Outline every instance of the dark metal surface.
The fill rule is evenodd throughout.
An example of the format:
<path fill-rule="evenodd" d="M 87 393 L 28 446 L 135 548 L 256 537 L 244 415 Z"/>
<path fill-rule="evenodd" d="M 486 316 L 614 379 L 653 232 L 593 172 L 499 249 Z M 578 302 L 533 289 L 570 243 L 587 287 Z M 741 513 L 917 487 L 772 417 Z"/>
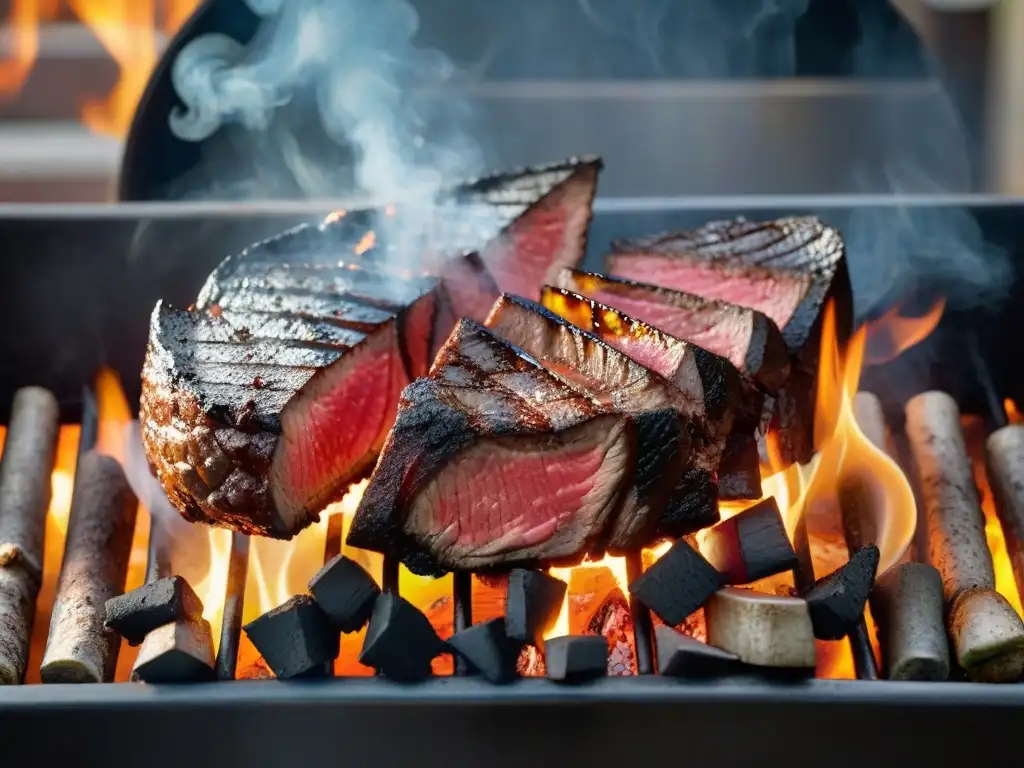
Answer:
<path fill-rule="evenodd" d="M 694 765 L 832 766 L 985 765 L 1005 757 L 1009 735 L 1015 732 L 1024 703 L 1024 686 L 811 681 L 803 684 L 775 685 L 743 679 L 694 684 L 658 677 L 608 678 L 576 688 L 533 679 L 498 688 L 472 678 L 436 679 L 420 685 L 398 685 L 378 678 L 287 683 L 276 681 L 149 687 L 139 685 L 37 686 L 0 690 L 0 739 L 7 744 L 22 743 L 27 734 L 41 734 L 30 743 L 37 764 L 182 766 L 291 766 L 302 760 L 343 760 L 346 765 L 429 767 L 555 765 L 567 766 L 622 765 L 668 760 Z"/>

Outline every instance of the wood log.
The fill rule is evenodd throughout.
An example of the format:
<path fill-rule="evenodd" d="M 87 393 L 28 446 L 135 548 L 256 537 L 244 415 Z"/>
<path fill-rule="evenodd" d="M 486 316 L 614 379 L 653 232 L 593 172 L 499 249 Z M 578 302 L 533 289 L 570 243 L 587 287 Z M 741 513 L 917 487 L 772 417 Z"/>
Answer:
<path fill-rule="evenodd" d="M 708 639 L 709 644 L 739 657 L 743 663 L 763 667 L 794 669 L 814 669 L 816 661 L 815 639 L 807 602 L 799 598 L 772 595 L 739 588 L 727 587 L 718 591 L 705 605 Z"/>
<path fill-rule="evenodd" d="M 928 392 L 913 398 L 907 405 L 907 432 L 918 471 L 926 522 L 929 560 L 941 574 L 946 605 L 946 624 L 958 661 L 968 675 L 994 682 L 1014 682 L 1020 674 L 1024 622 L 996 591 L 993 564 L 984 529 L 984 519 L 961 426 L 959 409 L 954 399 L 942 392 Z"/>
<path fill-rule="evenodd" d="M 120 643 L 117 634 L 103 626 L 106 600 L 123 591 L 130 554 L 138 503 L 128 484 L 120 464 L 113 459 L 90 450 L 79 459 L 69 520 L 64 554 L 46 647 L 41 668 L 41 678 L 44 683 L 112 682 Z"/>
<path fill-rule="evenodd" d="M 1024 597 L 1024 425 L 1009 425 L 991 434 L 986 442 L 986 467 L 997 514 L 1004 537 L 1018 593 Z"/>
<path fill-rule="evenodd" d="M 51 493 L 51 480 L 59 431 L 59 407 L 53 395 L 45 389 L 31 387 L 22 389 L 15 394 L 0 472 L 0 684 L 19 684 L 24 681 L 37 599 L 42 580 L 46 519 Z"/>

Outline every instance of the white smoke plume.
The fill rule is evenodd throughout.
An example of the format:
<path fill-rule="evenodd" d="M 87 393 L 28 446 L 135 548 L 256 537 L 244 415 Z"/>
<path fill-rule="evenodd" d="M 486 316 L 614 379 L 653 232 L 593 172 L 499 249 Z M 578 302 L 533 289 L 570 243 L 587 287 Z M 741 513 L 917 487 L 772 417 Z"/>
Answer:
<path fill-rule="evenodd" d="M 418 48 L 414 43 L 419 21 L 416 11 L 403 0 L 245 0 L 262 21 L 255 37 L 246 47 L 221 34 L 199 36 L 183 49 L 173 65 L 172 82 L 185 107 L 171 115 L 170 128 L 182 140 L 200 143 L 223 129 L 246 137 L 235 157 L 256 169 L 257 182 L 248 182 L 247 194 L 257 196 L 274 191 L 274 175 L 288 174 L 303 197 L 357 196 L 385 202 L 406 201 L 404 221 L 408 224 L 410 211 L 429 206 L 443 186 L 483 171 L 482 150 L 470 137 L 468 107 L 443 88 L 456 75 L 452 63 L 440 52 Z M 319 121 L 319 127 L 339 147 L 352 148 L 351 172 L 347 175 L 325 165 L 338 162 L 337 154 L 308 139 L 308 134 L 275 124 L 287 108 Z M 277 168 L 261 169 L 261 152 L 269 148 L 284 160 Z M 266 189 L 260 189 L 260 178 L 266 179 Z"/>

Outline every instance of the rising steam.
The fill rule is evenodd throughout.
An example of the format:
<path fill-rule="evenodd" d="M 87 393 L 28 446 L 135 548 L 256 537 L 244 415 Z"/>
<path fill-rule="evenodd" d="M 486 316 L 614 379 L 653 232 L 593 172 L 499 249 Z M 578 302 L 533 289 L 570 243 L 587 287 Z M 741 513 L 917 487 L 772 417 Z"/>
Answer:
<path fill-rule="evenodd" d="M 254 136 L 273 134 L 273 144 L 304 197 L 361 194 L 380 200 L 430 201 L 447 182 L 476 175 L 483 169 L 480 148 L 468 138 L 466 106 L 436 91 L 453 77 L 454 67 L 442 53 L 419 48 L 412 42 L 420 23 L 416 12 L 405 0 L 244 0 L 262 20 L 256 36 L 246 47 L 223 35 L 209 34 L 195 39 L 181 51 L 173 66 L 172 83 L 185 107 L 171 114 L 170 127 L 178 138 L 192 142 L 205 141 L 221 129 L 241 127 Z M 353 149 L 353 188 L 339 188 L 338 176 L 321 167 L 336 160 L 300 133 L 273 129 L 283 107 L 294 104 L 318 115 L 320 127 L 336 145 Z M 249 143 L 249 160 L 258 165 L 259 138 Z"/>

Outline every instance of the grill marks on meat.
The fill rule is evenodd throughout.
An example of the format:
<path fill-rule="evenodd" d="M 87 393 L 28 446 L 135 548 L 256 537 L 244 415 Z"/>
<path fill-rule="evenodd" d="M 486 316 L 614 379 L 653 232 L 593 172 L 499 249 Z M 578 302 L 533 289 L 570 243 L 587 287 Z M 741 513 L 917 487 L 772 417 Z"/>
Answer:
<path fill-rule="evenodd" d="M 608 266 L 613 274 L 748 307 L 764 313 L 779 326 L 794 362 L 789 379 L 778 395 L 773 423 L 783 460 L 808 462 L 813 454 L 813 418 L 824 306 L 831 300 L 835 303 L 839 344 L 844 344 L 853 330 L 852 296 L 842 240 L 837 231 L 813 217 L 797 217 L 768 222 L 737 220 L 712 222 L 696 230 L 614 243 Z"/>
<path fill-rule="evenodd" d="M 715 387 L 705 388 L 701 367 L 692 350 L 674 349 L 666 353 L 666 360 L 675 354 L 679 361 L 674 381 L 679 387 L 610 345 L 532 301 L 504 294 L 488 318 L 487 325 L 540 361 L 543 365 L 617 412 L 631 415 L 641 428 L 658 412 L 660 429 L 667 429 L 666 411 L 673 412 L 679 431 L 679 453 L 674 457 L 657 453 L 664 450 L 659 439 L 645 440 L 641 431 L 641 444 L 648 448 L 651 463 L 640 466 L 665 481 L 653 486 L 638 472 L 635 491 L 622 518 L 620 537 L 612 540 L 632 543 L 655 530 L 658 534 L 673 535 L 684 524 L 695 530 L 717 519 L 715 478 L 726 436 L 732 428 L 733 412 L 721 407 L 725 397 L 714 374 L 710 380 Z M 700 503 L 665 514 L 666 505 L 656 497 L 645 496 L 641 488 L 657 487 L 661 491 L 678 479 L 680 472 L 686 472 L 689 486 L 686 501 Z M 666 530 L 664 520 L 674 520 L 675 530 Z"/>
<path fill-rule="evenodd" d="M 397 419 L 351 526 L 349 545 L 397 554 L 417 573 L 436 573 L 446 570 L 479 570 L 525 562 L 571 560 L 601 550 L 634 460 L 631 422 L 571 387 L 520 350 L 471 320 L 461 320 L 440 352 L 428 378 L 416 381 L 403 392 Z"/>
<path fill-rule="evenodd" d="M 718 428 L 717 437 L 726 445 L 718 467 L 719 497 L 727 499 L 761 498 L 758 451 L 755 434 L 761 419 L 764 397 L 750 382 L 745 380 L 729 361 L 695 345 L 688 343 L 621 312 L 615 308 L 567 290 L 546 286 L 542 291 L 542 303 L 545 307 L 682 388 L 692 388 L 692 377 L 698 377 L 707 415 Z"/>
<path fill-rule="evenodd" d="M 490 243 L 482 253 L 483 262 L 493 276 L 499 290 L 536 299 L 542 284 L 552 281 L 562 267 L 577 266 L 584 254 L 598 175 L 603 165 L 598 158 L 584 157 L 549 166 L 519 170 L 480 179 L 461 186 L 458 191 L 458 201 L 471 206 L 485 206 L 499 215 L 502 221 L 510 222 L 500 237 Z"/>
<path fill-rule="evenodd" d="M 317 519 L 320 510 L 369 472 L 394 419 L 394 404 L 409 381 L 426 372 L 430 337 L 436 306 L 436 279 L 400 281 L 373 270 L 345 264 L 269 263 L 260 257 L 307 235 L 302 227 L 274 241 L 256 246 L 253 259 L 229 257 L 208 279 L 195 312 L 181 311 L 159 304 L 152 317 L 141 404 L 144 443 L 148 457 L 172 502 L 186 518 L 285 539 Z"/>
<path fill-rule="evenodd" d="M 613 307 L 664 332 L 726 358 L 742 373 L 770 395 L 777 394 L 790 373 L 790 360 L 781 332 L 772 320 L 759 311 L 734 304 L 708 299 L 698 295 L 577 270 L 565 269 L 560 273 L 558 283 L 560 287 Z"/>

